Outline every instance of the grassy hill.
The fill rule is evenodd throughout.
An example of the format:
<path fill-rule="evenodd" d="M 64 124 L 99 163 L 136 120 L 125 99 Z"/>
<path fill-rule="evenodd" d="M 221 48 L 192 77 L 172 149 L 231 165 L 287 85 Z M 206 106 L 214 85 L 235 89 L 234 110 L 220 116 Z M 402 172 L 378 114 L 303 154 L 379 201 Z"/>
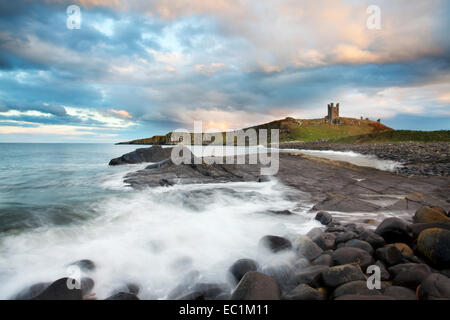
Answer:
<path fill-rule="evenodd" d="M 363 143 L 386 142 L 407 142 L 411 141 L 416 142 L 450 142 L 450 130 L 430 131 L 397 130 L 391 131 L 386 131 L 360 135 L 354 136 L 350 136 L 332 139 L 327 142 L 336 143 Z"/>
<path fill-rule="evenodd" d="M 245 130 L 251 128 L 257 131 L 260 129 L 280 129 L 280 142 L 297 141 L 313 141 L 321 139 L 337 139 L 341 138 L 381 132 L 386 131 L 392 131 L 392 129 L 380 123 L 375 121 L 341 117 L 338 124 L 330 124 L 327 119 L 323 118 L 319 119 L 296 119 L 288 117 L 284 119 L 274 121 L 264 124 L 243 129 Z M 140 144 L 159 145 L 163 144 L 167 145 L 174 144 L 171 140 L 171 132 L 163 136 L 154 136 L 150 138 L 140 139 L 127 142 L 122 142 L 118 144 Z M 222 132 L 223 137 L 225 137 L 225 132 Z"/>

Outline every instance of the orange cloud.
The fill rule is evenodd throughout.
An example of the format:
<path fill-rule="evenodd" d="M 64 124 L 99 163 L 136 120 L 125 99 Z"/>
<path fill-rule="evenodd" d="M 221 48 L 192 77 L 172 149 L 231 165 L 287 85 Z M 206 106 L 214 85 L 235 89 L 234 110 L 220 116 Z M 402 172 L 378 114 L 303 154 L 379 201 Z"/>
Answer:
<path fill-rule="evenodd" d="M 117 115 L 122 118 L 131 119 L 132 117 L 127 111 L 123 110 L 121 110 L 109 109 L 108 112 L 113 113 L 111 114 Z"/>

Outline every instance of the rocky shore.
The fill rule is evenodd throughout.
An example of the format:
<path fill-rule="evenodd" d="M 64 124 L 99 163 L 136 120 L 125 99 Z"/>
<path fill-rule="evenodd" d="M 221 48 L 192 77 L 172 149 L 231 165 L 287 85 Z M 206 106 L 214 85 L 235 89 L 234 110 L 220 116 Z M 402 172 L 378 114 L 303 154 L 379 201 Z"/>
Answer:
<path fill-rule="evenodd" d="M 408 176 L 450 176 L 450 142 L 427 143 L 411 142 L 383 143 L 331 143 L 324 141 L 317 141 L 313 142 L 286 142 L 280 144 L 280 148 L 285 149 L 331 150 L 336 151 L 352 151 L 363 154 L 376 156 L 380 159 L 398 161 L 404 166 L 397 168 L 397 173 Z"/>
<path fill-rule="evenodd" d="M 191 272 L 168 293 L 167 299 L 188 300 L 380 300 L 433 300 L 450 299 L 450 185 L 448 177 L 430 176 L 407 177 L 385 171 L 307 156 L 297 153 L 280 153 L 280 169 L 277 175 L 270 178 L 260 175 L 260 165 L 198 164 L 175 165 L 167 157 L 167 151 L 160 148 L 149 148 L 119 158 L 111 165 L 136 161 L 148 161 L 146 153 L 155 159 L 165 159 L 150 165 L 145 169 L 127 175 L 124 181 L 134 188 L 169 186 L 176 184 L 207 183 L 238 181 L 255 181 L 263 183 L 270 179 L 276 179 L 308 196 L 296 201 L 312 203 L 310 214 L 323 226 L 311 230 L 306 234 L 265 235 L 256 245 L 258 249 L 278 257 L 271 264 L 262 266 L 250 258 L 239 259 L 229 266 L 227 276 L 229 281 L 225 283 L 206 283 L 201 281 L 197 272 Z M 13 299 L 55 300 L 60 299 L 95 299 L 95 283 L 93 275 L 96 267 L 95 262 L 90 260 L 71 262 L 82 270 L 83 276 L 78 284 L 73 279 L 63 278 L 51 283 L 37 283 L 14 295 Z M 122 287 L 111 292 L 109 300 L 139 300 L 140 283 L 125 283 Z M 76 284 L 75 289 L 69 289 L 67 283 Z M 279 214 L 293 214 L 284 211 Z M 374 282 L 378 275 L 380 282 Z"/>
<path fill-rule="evenodd" d="M 187 275 L 184 281 L 174 288 L 166 298 L 180 300 L 362 300 L 437 300 L 450 299 L 450 214 L 441 208 L 425 206 L 417 210 L 411 223 L 399 218 L 387 218 L 373 230 L 356 224 L 342 224 L 326 212 L 319 211 L 315 217 L 324 227 L 311 229 L 307 235 L 265 236 L 258 243 L 259 250 L 266 250 L 278 255 L 293 253 L 288 261 L 281 258 L 281 262 L 262 267 L 252 259 L 239 259 L 229 267 L 228 273 L 229 283 L 206 283 L 198 282 L 198 275 L 194 272 Z M 80 260 L 70 264 L 80 267 L 85 275 L 79 283 L 69 278 L 61 278 L 52 283 L 39 283 L 25 289 L 13 297 L 14 299 L 51 300 L 83 300 L 95 299 L 95 281 L 88 275 L 95 270 L 95 262 L 88 260 Z M 129 283 L 111 293 L 107 300 L 139 300 L 140 285 Z M 70 289 L 68 283 L 74 285 Z"/>

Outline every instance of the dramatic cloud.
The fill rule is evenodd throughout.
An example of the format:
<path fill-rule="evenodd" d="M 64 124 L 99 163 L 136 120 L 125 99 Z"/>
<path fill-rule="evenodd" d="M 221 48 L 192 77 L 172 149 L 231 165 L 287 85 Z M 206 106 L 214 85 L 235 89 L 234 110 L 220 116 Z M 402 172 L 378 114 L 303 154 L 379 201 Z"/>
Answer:
<path fill-rule="evenodd" d="M 246 1 L 234 0 L 156 0 L 152 1 L 124 0 L 57 0 L 29 1 L 4 1 L 0 3 L 0 141 L 20 140 L 27 136 L 40 137 L 45 141 L 65 137 L 82 141 L 116 141 L 160 134 L 178 128 L 191 128 L 194 120 L 203 120 L 206 130 L 238 128 L 287 116 L 311 118 L 324 116 L 326 104 L 332 101 L 340 102 L 345 116 L 380 118 L 391 126 L 400 128 L 446 129 L 450 128 L 450 39 L 447 34 L 449 27 L 450 3 L 444 0 L 416 1 L 387 1 L 317 0 L 311 1 L 277 0 Z M 66 28 L 67 7 L 73 4 L 81 6 L 81 29 Z M 369 5 L 377 5 L 381 11 L 381 29 L 368 29 L 366 23 L 369 15 L 366 11 Z"/>

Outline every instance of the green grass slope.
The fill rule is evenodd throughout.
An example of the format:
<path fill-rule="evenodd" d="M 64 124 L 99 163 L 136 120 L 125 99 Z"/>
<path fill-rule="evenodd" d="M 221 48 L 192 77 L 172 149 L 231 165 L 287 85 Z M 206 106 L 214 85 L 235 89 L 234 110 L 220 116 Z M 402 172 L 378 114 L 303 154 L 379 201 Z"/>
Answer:
<path fill-rule="evenodd" d="M 391 131 L 377 132 L 374 133 L 359 135 L 337 138 L 329 140 L 329 142 L 336 143 L 364 143 L 387 142 L 450 142 L 450 130 L 430 131 L 399 130 L 395 130 Z"/>

